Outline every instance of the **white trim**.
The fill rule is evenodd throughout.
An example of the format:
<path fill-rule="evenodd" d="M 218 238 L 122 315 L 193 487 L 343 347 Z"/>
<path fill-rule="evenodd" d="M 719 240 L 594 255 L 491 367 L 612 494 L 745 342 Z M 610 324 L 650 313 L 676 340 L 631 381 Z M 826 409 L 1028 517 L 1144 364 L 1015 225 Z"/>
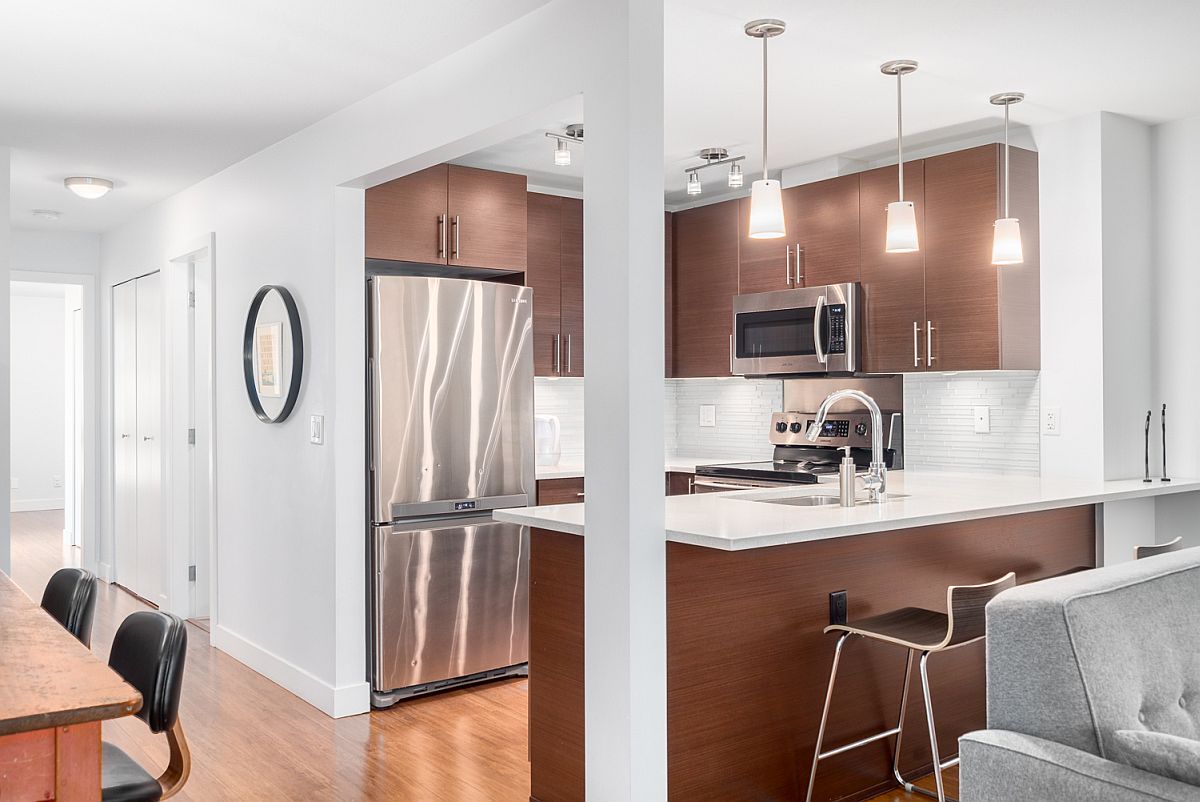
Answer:
<path fill-rule="evenodd" d="M 95 566 L 96 570 L 95 572 L 101 581 L 107 583 L 111 583 L 114 578 L 113 572 L 109 563 L 105 562 L 97 562 Z"/>
<path fill-rule="evenodd" d="M 10 512 L 22 512 L 56 510 L 61 510 L 65 508 L 65 498 L 45 498 L 43 499 L 32 499 L 18 500 L 14 499 L 10 501 Z M 64 530 L 64 536 L 69 537 L 69 530 Z"/>
<path fill-rule="evenodd" d="M 369 685 L 364 681 L 339 687 L 333 686 L 283 658 L 278 656 L 222 626 L 213 625 L 210 637 L 211 646 L 219 649 L 258 673 L 332 717 L 337 718 L 369 712 L 370 706 Z"/>

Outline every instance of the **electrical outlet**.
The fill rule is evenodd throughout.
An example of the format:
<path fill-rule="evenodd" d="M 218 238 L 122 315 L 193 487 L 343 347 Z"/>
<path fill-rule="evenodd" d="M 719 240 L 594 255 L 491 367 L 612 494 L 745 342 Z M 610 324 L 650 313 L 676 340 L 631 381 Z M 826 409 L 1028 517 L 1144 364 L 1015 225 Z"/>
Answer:
<path fill-rule="evenodd" d="M 52 476 L 52 486 L 55 488 L 63 488 L 64 480 L 62 476 Z"/>
<path fill-rule="evenodd" d="M 19 479 L 15 477 L 11 477 L 11 489 L 16 490 L 14 489 L 19 489 Z"/>
<path fill-rule="evenodd" d="M 974 406 L 974 429 L 975 433 L 990 433 L 990 407 L 986 406 Z"/>
<path fill-rule="evenodd" d="M 848 596 L 847 591 L 843 590 L 829 593 L 830 625 L 841 624 L 845 624 L 848 619 Z"/>
<path fill-rule="evenodd" d="M 323 443 L 323 415 L 312 415 L 310 419 L 310 443 L 319 445 Z"/>
<path fill-rule="evenodd" d="M 715 415 L 716 405 L 700 405 L 699 410 L 699 426 L 704 427 L 715 427 L 716 423 Z"/>
<path fill-rule="evenodd" d="M 1060 435 L 1061 423 L 1061 416 L 1060 407 L 1044 407 L 1042 410 L 1042 424 L 1041 431 L 1043 435 L 1050 436 L 1056 436 Z"/>

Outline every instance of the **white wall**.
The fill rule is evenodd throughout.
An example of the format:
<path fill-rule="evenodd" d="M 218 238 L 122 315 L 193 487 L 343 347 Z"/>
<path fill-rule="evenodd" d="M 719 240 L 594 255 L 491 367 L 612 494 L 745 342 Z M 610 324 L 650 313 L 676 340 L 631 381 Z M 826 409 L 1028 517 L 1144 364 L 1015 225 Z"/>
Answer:
<path fill-rule="evenodd" d="M 18 289 L 11 297 L 11 431 L 10 454 L 11 478 L 19 485 L 9 491 L 12 511 L 63 509 L 66 478 L 66 442 L 65 431 L 67 388 L 66 330 L 67 326 L 66 301 L 63 292 L 23 294 Z"/>
<path fill-rule="evenodd" d="M 10 326 L 9 291 L 11 239 L 10 208 L 11 162 L 11 149 L 0 146 L 0 361 L 0 408 L 0 477 L 10 477 L 9 459 L 11 423 L 10 407 L 9 358 Z M 9 500 L 6 494 L 0 494 L 0 571 L 11 573 Z"/>
<path fill-rule="evenodd" d="M 80 232 L 12 229 L 11 266 L 13 270 L 43 272 L 96 274 L 99 269 L 100 247 L 100 235 L 88 232 Z"/>

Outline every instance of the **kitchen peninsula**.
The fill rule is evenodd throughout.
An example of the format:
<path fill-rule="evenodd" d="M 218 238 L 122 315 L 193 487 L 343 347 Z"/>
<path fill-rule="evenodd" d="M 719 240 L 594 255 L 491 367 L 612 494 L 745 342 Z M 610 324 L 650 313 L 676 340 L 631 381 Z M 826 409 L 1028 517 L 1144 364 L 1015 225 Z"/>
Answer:
<path fill-rule="evenodd" d="M 890 501 L 876 505 L 800 507 L 788 502 L 802 496 L 831 493 L 829 485 L 666 498 L 666 502 L 669 798 L 673 800 L 803 799 L 833 650 L 833 639 L 821 633 L 829 618 L 829 592 L 847 590 L 850 620 L 906 605 L 944 610 L 946 585 L 986 582 L 1013 570 L 1022 583 L 1097 564 L 1097 504 L 1200 490 L 1200 480 L 1145 484 L 1139 480 L 1098 482 L 908 471 L 889 474 Z M 497 511 L 496 519 L 532 526 L 530 612 L 530 705 L 532 800 L 547 802 L 584 797 L 583 600 L 584 506 L 570 505 Z M 894 696 L 902 682 L 903 660 L 895 652 L 860 640 L 846 647 L 854 657 L 840 675 L 826 743 L 832 747 L 895 725 Z M 930 672 L 943 756 L 957 754 L 957 735 L 985 725 L 983 643 L 939 655 Z M 884 741 L 822 764 L 815 798 L 864 798 L 889 786 L 890 742 Z M 910 776 L 929 771 L 928 744 L 922 737 L 906 738 L 900 766 Z M 915 683 L 909 703 L 907 725 L 923 732 L 923 709 Z"/>

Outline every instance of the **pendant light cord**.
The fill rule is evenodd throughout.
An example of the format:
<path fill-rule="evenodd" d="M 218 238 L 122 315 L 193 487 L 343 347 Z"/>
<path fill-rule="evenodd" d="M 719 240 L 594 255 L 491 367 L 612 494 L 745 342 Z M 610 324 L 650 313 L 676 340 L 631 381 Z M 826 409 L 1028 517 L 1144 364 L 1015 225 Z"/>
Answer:
<path fill-rule="evenodd" d="M 1010 193 L 1009 172 L 1010 159 L 1009 140 L 1009 113 L 1010 103 L 1006 103 L 1004 108 L 1005 120 L 1005 169 L 1004 192 L 1004 216 L 1006 219 L 1010 217 L 1009 208 L 1009 197 Z"/>
<path fill-rule="evenodd" d="M 898 179 L 899 201 L 904 201 L 904 168 L 902 134 L 902 71 L 897 71 L 897 142 L 898 164 Z"/>
<path fill-rule="evenodd" d="M 767 181 L 768 177 L 767 145 L 768 141 L 768 64 L 767 47 L 770 36 L 765 34 L 762 39 L 763 43 L 763 127 L 762 135 L 763 139 L 763 179 Z"/>

